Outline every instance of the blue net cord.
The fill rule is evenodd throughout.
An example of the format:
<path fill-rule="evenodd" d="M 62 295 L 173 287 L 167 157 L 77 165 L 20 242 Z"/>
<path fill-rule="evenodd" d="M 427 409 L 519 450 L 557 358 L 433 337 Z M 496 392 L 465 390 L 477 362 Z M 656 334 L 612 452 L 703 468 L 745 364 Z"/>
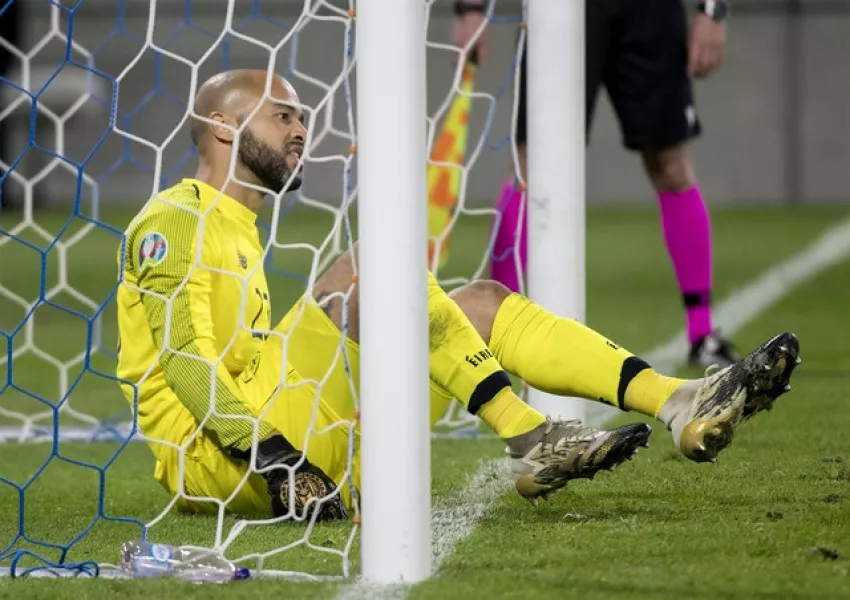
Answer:
<path fill-rule="evenodd" d="M 97 307 L 90 315 L 51 298 L 48 292 L 48 263 L 64 235 L 75 225 L 88 225 L 115 239 L 116 250 L 123 242 L 121 230 L 101 220 L 99 187 L 128 166 L 153 177 L 155 170 L 134 155 L 134 142 L 122 135 L 116 156 L 96 173 L 89 164 L 115 127 L 143 137 L 145 123 L 138 118 L 153 101 L 164 101 L 185 112 L 189 98 L 179 97 L 163 85 L 164 55 L 153 53 L 153 86 L 126 110 L 118 110 L 119 82 L 116 77 L 97 68 L 98 59 L 119 38 L 143 45 L 145 39 L 130 28 L 126 11 L 130 0 L 112 0 L 115 19 L 112 27 L 97 44 L 85 51 L 75 43 L 74 31 L 87 0 L 72 2 L 44 0 L 43 4 L 32 4 L 33 9 L 48 10 L 61 17 L 53 23 L 65 23 L 52 33 L 64 43 L 64 52 L 47 81 L 38 89 L 29 89 L 0 75 L 0 88 L 13 89 L 24 96 L 29 107 L 27 144 L 0 172 L 0 186 L 6 182 L 30 152 L 62 162 L 63 167 L 76 174 L 75 200 L 69 216 L 52 240 L 43 245 L 0 225 L 0 243 L 10 243 L 39 254 L 38 295 L 17 326 L 9 331 L 0 330 L 0 343 L 9 359 L 0 368 L 0 407 L 4 392 L 14 392 L 39 404 L 51 415 L 50 423 L 32 430 L 50 439 L 50 456 L 23 482 L 4 477 L 0 466 L 0 488 L 11 487 L 18 495 L 18 524 L 11 540 L 0 549 L 0 570 L 7 568 L 11 576 L 24 576 L 44 571 L 63 570 L 78 576 L 98 576 L 100 569 L 97 563 L 89 560 L 76 562 L 71 558 L 73 549 L 101 520 L 134 525 L 143 540 L 147 534 L 146 525 L 135 517 L 106 514 L 106 473 L 137 433 L 135 422 L 124 412 L 96 421 L 83 441 L 109 441 L 117 445 L 105 464 L 99 465 L 65 456 L 60 445 L 60 414 L 86 374 L 113 381 L 117 392 L 119 383 L 114 374 L 95 366 L 93 356 L 118 357 L 114 349 L 102 339 L 102 317 L 117 292 L 117 277 L 111 289 L 94 300 Z M 16 344 L 41 307 L 49 307 L 86 324 L 86 349 L 80 373 L 69 383 L 56 402 L 17 384 L 13 358 Z M 71 539 L 59 544 L 28 535 L 25 524 L 31 509 L 26 500 L 26 493 L 52 463 L 73 465 L 98 473 L 97 514 Z M 36 133 L 43 107 L 40 100 L 65 69 L 84 72 L 89 81 L 97 81 L 108 94 L 89 92 L 90 100 L 109 112 L 109 123 L 89 152 L 77 161 L 37 142 Z M 252 0 L 247 15 L 233 25 L 239 31 L 258 21 L 280 29 L 282 36 L 292 33 L 290 59 L 282 74 L 290 79 L 297 69 L 299 32 L 291 33 L 291 25 L 261 11 L 259 0 Z M 210 30 L 195 19 L 192 0 L 184 0 L 182 18 L 157 44 L 166 49 L 188 30 L 214 41 L 221 32 Z M 347 209 L 353 200 L 351 161 L 346 162 L 342 177 L 342 234 L 348 244 L 355 238 Z M 175 183 L 196 156 L 194 146 L 164 168 L 157 183 L 160 190 Z M 488 107 L 483 135 L 485 148 L 496 150 L 511 142 L 509 134 L 494 140 L 495 101 Z M 266 273 L 307 285 L 307 275 L 277 267 L 268 254 Z M 230 68 L 232 39 L 223 38 L 216 55 L 221 71 Z M 496 102 L 513 87 L 515 65 L 510 66 L 496 91 L 492 93 Z M 296 193 L 281 206 L 279 221 L 284 221 L 301 198 Z M 275 234 L 272 222 L 258 222 L 263 244 Z M 352 94 L 349 78 L 343 81 L 344 102 L 350 109 Z M 354 60 L 350 31 L 345 44 L 346 61 Z M 9 9 L 16 0 L 0 0 L 0 19 Z M 520 20 L 492 18 L 492 2 L 488 12 L 494 25 Z M 90 186 L 90 207 L 84 207 L 85 186 Z M 458 429 L 457 436 L 475 435 L 474 429 Z"/>
<path fill-rule="evenodd" d="M 13 578 L 20 578 L 37 575 L 43 572 L 47 572 L 63 576 L 76 576 L 97 577 L 100 573 L 100 567 L 96 561 L 85 561 L 77 563 L 52 562 L 33 552 L 19 549 L 12 558 L 8 574 Z M 24 558 L 29 558 L 40 565 L 33 567 L 20 567 L 20 563 Z"/>
<path fill-rule="evenodd" d="M 134 517 L 108 515 L 105 510 L 105 482 L 106 472 L 137 433 L 135 423 L 127 430 L 127 413 L 99 421 L 91 430 L 90 440 L 107 440 L 118 443 L 113 454 L 102 466 L 64 456 L 60 450 L 59 422 L 60 412 L 86 373 L 114 381 L 117 389 L 119 382 L 113 374 L 99 370 L 92 363 L 92 355 L 99 353 L 115 358 L 116 352 L 103 342 L 100 324 L 101 315 L 114 297 L 118 283 L 103 297 L 98 299 L 98 308 L 90 316 L 48 298 L 48 259 L 65 233 L 75 224 L 87 223 L 115 237 L 116 249 L 122 242 L 122 231 L 98 219 L 99 209 L 98 186 L 110 178 L 123 166 L 128 164 L 145 173 L 153 174 L 153 169 L 133 157 L 131 140 L 122 137 L 121 153 L 102 171 L 95 175 L 90 210 L 84 212 L 82 205 L 84 174 L 91 159 L 104 143 L 117 122 L 129 133 L 144 128 L 144 123 L 135 123 L 134 119 L 150 102 L 162 97 L 184 111 L 188 99 L 178 97 L 162 85 L 163 56 L 158 54 L 154 58 L 154 86 L 131 109 L 118 113 L 118 80 L 96 68 L 98 54 L 107 50 L 110 43 L 122 36 L 141 44 L 144 40 L 128 28 L 125 17 L 126 0 L 115 1 L 116 18 L 112 30 L 81 61 L 74 40 L 74 28 L 77 14 L 84 6 L 85 0 L 72 4 L 48 0 L 49 10 L 62 12 L 66 25 L 60 33 L 66 42 L 64 55 L 47 81 L 38 89 L 27 89 L 5 76 L 0 76 L 0 85 L 25 95 L 30 106 L 27 144 L 0 174 L 1 186 L 21 164 L 28 153 L 35 152 L 66 163 L 76 174 L 75 201 L 70 215 L 52 240 L 43 246 L 0 226 L 0 238 L 38 253 L 40 264 L 38 297 L 15 328 L 8 332 L 0 330 L 0 340 L 8 358 L 0 392 L 13 391 L 42 405 L 52 413 L 52 426 L 40 428 L 51 438 L 51 454 L 25 482 L 17 482 L 0 475 L 0 484 L 16 489 L 18 498 L 18 524 L 12 538 L 0 551 L 0 564 L 12 577 L 63 570 L 72 575 L 98 576 L 99 564 L 90 560 L 78 562 L 68 559 L 72 548 L 102 520 L 131 524 L 138 527 L 139 537 L 145 539 L 146 525 Z M 17 384 L 13 358 L 16 340 L 43 306 L 48 306 L 86 322 L 87 340 L 83 367 L 57 403 Z M 110 115 L 108 126 L 87 155 L 80 162 L 37 143 L 36 132 L 41 107 L 40 98 L 67 68 L 82 69 L 88 76 L 104 79 L 111 94 L 106 98 L 91 93 L 91 100 L 107 109 Z M 98 514 L 65 544 L 38 539 L 28 534 L 25 526 L 28 514 L 26 492 L 53 462 L 70 464 L 95 471 L 98 475 Z M 188 27 L 214 38 L 218 35 L 193 22 L 191 0 L 184 2 L 184 18 L 162 43 L 166 47 Z M 170 185 L 196 153 L 193 147 L 161 175 L 160 188 Z M 247 25 L 251 19 L 261 19 L 286 29 L 286 25 L 262 13 L 258 1 L 253 1 L 250 13 L 240 26 Z M 230 40 L 221 44 L 222 70 L 230 65 Z M 302 276 L 276 269 L 269 261 L 268 270 L 290 278 Z M 0 18 L 4 15 L 15 0 L 7 0 L 0 5 Z M 34 547 L 57 558 L 52 559 L 32 549 Z M 269 223 L 260 226 L 269 232 Z"/>

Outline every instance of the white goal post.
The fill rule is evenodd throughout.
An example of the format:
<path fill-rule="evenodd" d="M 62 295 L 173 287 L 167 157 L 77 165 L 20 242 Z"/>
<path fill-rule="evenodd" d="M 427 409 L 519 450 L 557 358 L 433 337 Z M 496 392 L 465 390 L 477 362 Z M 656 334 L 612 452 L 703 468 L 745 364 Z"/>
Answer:
<path fill-rule="evenodd" d="M 528 64 L 528 294 L 531 299 L 557 314 L 584 322 L 586 318 L 585 297 L 585 0 L 526 0 Z M 529 389 L 529 403 L 541 412 L 563 419 L 585 419 L 587 401 L 557 397 L 535 389 Z"/>
<path fill-rule="evenodd" d="M 357 0 L 357 90 L 359 201 L 361 244 L 360 284 L 363 357 L 361 367 L 363 486 L 363 578 L 378 583 L 417 582 L 430 572 L 429 483 L 429 439 L 426 427 L 427 328 L 421 267 L 425 245 L 425 155 L 424 120 L 426 87 L 425 10 L 421 0 Z M 582 1 L 526 0 L 529 98 L 528 185 L 529 239 L 529 297 L 556 313 L 583 321 L 585 317 L 584 50 L 584 6 Z M 584 402 L 530 390 L 530 403 L 556 418 L 584 418 Z M 397 275 L 392 297 L 387 297 L 380 274 L 392 272 Z M 394 346 L 400 335 L 409 341 L 403 351 Z M 396 514 L 391 525 L 384 520 L 387 514 Z M 383 227 L 384 218 L 393 226 Z"/>
<path fill-rule="evenodd" d="M 420 581 L 430 574 L 430 446 L 428 400 L 428 330 L 425 268 L 427 264 L 426 207 L 426 87 L 425 4 L 419 0 L 358 0 L 357 9 L 356 46 L 357 69 L 356 88 L 357 110 L 360 251 L 359 284 L 362 358 L 361 363 L 362 543 L 362 573 L 365 580 L 380 583 Z M 385 275 L 393 273 L 393 285 L 388 288 Z M 403 349 L 398 347 L 399 339 L 406 340 Z"/>

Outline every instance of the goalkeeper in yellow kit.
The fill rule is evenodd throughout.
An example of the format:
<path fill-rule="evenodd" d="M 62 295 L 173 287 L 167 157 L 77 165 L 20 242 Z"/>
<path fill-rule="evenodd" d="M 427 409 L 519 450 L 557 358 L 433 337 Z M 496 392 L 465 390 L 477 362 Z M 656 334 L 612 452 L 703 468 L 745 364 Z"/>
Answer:
<path fill-rule="evenodd" d="M 296 91 L 280 76 L 274 78 L 269 94 L 264 94 L 266 71 L 236 71 L 218 74 L 201 86 L 195 101 L 191 133 L 199 155 L 198 174 L 156 195 L 130 224 L 119 256 L 124 277 L 118 291 L 119 351 L 118 375 L 128 400 L 137 407 L 138 423 L 156 458 L 155 477 L 186 511 L 214 511 L 221 500 L 231 512 L 340 519 L 353 502 L 347 480 L 359 486 L 359 442 L 354 395 L 358 382 L 358 298 L 354 275 L 355 249 L 342 255 L 277 325 L 271 324 L 270 302 L 255 219 L 265 194 L 295 190 L 300 184 L 300 167 L 306 136 Z M 499 435 L 509 449 L 518 492 L 533 502 L 565 486 L 570 479 L 591 477 L 601 469 L 612 469 L 648 442 L 651 427 L 641 422 L 610 430 L 595 430 L 574 421 L 552 421 L 529 406 L 511 391 L 509 372 L 550 393 L 583 397 L 654 417 L 668 427 L 679 450 L 694 462 L 713 461 L 743 421 L 770 406 L 788 387 L 792 371 L 799 362 L 797 337 L 787 332 L 774 337 L 737 363 L 702 379 L 684 380 L 658 374 L 646 362 L 576 321 L 556 316 L 494 281 L 476 281 L 446 294 L 429 272 L 428 283 L 432 425 L 455 397 Z"/>

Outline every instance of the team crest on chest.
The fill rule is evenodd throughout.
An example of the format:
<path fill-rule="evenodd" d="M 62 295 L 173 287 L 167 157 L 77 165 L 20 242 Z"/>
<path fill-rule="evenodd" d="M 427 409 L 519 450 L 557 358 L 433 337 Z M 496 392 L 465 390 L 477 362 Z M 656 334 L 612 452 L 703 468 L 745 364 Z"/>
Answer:
<path fill-rule="evenodd" d="M 247 269 L 248 265 L 247 258 L 245 255 L 240 252 L 237 252 L 237 255 L 238 263 L 242 269 Z"/>
<path fill-rule="evenodd" d="M 166 238 L 158 232 L 150 232 L 144 236 L 140 245 L 138 258 L 139 270 L 160 264 L 164 260 L 167 255 L 168 249 L 168 244 Z"/>

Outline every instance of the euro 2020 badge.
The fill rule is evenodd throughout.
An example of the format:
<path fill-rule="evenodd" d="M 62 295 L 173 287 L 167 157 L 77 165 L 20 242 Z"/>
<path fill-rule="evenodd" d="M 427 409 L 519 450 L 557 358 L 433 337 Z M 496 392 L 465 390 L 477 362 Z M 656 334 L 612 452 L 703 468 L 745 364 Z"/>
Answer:
<path fill-rule="evenodd" d="M 139 268 L 140 270 L 160 264 L 165 259 L 168 249 L 167 239 L 161 234 L 157 232 L 151 232 L 146 234 L 141 243 L 139 251 Z"/>

